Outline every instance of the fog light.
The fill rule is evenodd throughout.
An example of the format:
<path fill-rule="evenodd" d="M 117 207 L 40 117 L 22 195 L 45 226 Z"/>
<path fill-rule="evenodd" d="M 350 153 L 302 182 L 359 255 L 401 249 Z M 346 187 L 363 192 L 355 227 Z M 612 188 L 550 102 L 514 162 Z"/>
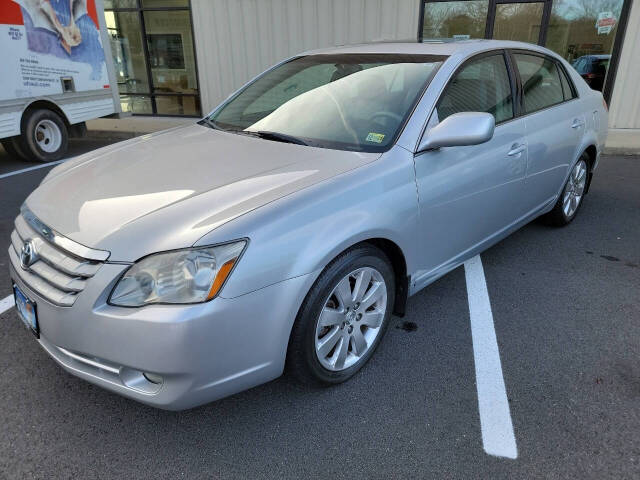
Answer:
<path fill-rule="evenodd" d="M 145 379 L 152 383 L 156 384 L 160 384 L 163 382 L 163 378 L 159 375 L 156 374 L 143 372 L 143 377 L 144 375 Z"/>

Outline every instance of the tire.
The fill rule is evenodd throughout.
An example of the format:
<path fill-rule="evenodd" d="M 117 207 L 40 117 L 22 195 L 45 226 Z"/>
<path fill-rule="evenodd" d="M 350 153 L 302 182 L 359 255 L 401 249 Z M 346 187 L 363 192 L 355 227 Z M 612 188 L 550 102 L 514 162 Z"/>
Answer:
<path fill-rule="evenodd" d="M 379 344 L 389 324 L 395 297 L 395 281 L 393 269 L 389 260 L 383 252 L 374 246 L 364 244 L 348 250 L 332 261 L 321 274 L 307 295 L 301 307 L 293 327 L 288 347 L 286 367 L 301 383 L 322 386 L 341 383 L 349 379 L 366 364 Z M 335 291 L 340 285 L 349 287 L 349 291 L 341 290 L 343 298 L 351 297 L 344 303 Z M 353 300 L 357 294 L 363 295 L 361 303 Z M 359 283 L 369 282 L 364 289 L 358 287 Z M 329 326 L 320 326 L 321 314 L 330 314 L 323 315 L 321 320 Z M 373 298 L 377 299 L 369 306 Z"/>
<path fill-rule="evenodd" d="M 571 172 L 553 209 L 543 217 L 544 221 L 550 225 L 559 227 L 567 225 L 573 221 L 584 201 L 587 185 L 589 173 L 589 158 L 584 152 L 572 168 Z M 571 203 L 572 199 L 576 203 Z M 569 198 L 569 204 L 566 203 Z"/>
<path fill-rule="evenodd" d="M 67 150 L 68 146 L 68 130 L 62 118 L 56 113 L 47 109 L 38 109 L 27 113 L 26 117 L 23 121 L 23 133 L 18 142 L 18 151 L 23 153 L 25 158 L 30 161 L 43 162 L 48 162 L 57 160 L 63 157 Z"/>
<path fill-rule="evenodd" d="M 18 141 L 18 137 L 10 137 L 8 138 L 3 138 L 0 142 L 7 153 L 11 156 L 16 159 L 25 160 L 26 158 L 19 149 Z"/>

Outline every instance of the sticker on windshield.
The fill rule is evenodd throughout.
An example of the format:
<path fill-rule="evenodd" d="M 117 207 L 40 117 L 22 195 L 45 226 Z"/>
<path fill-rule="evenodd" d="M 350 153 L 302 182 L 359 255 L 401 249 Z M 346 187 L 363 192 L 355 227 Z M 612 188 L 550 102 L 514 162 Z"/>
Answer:
<path fill-rule="evenodd" d="M 381 143 L 386 135 L 383 134 L 371 132 L 366 136 L 366 141 L 370 142 Z"/>

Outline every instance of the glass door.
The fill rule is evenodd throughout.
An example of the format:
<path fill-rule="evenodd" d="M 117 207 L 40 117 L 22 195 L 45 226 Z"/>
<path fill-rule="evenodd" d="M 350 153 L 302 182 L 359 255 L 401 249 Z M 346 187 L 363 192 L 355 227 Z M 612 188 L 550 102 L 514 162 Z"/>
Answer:
<path fill-rule="evenodd" d="M 189 0 L 104 0 L 106 24 L 110 39 L 122 110 L 133 114 L 179 116 L 201 116 L 196 60 Z"/>
<path fill-rule="evenodd" d="M 543 31 L 542 27 L 545 5 L 545 1 L 533 1 L 515 2 L 509 1 L 498 0 L 491 6 L 493 7 L 490 37 L 495 39 L 519 41 L 537 44 L 543 44 L 544 40 L 541 35 Z"/>

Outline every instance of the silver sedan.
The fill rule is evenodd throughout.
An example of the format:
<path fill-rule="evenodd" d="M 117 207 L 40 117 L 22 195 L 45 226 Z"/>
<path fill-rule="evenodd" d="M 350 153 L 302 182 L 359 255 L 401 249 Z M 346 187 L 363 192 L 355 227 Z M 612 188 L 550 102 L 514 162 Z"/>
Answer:
<path fill-rule="evenodd" d="M 450 43 L 361 45 L 308 52 L 285 60 L 248 83 L 202 120 L 192 125 L 126 141 L 78 157 L 55 167 L 24 203 L 11 237 L 10 268 L 19 315 L 44 349 L 66 370 L 102 387 L 156 407 L 183 410 L 272 380 L 287 370 L 308 384 L 336 384 L 351 378 L 372 356 L 394 314 L 403 315 L 407 298 L 540 215 L 553 225 L 566 225 L 574 219 L 586 195 L 603 146 L 607 125 L 607 108 L 600 93 L 590 89 L 576 71 L 559 56 L 544 48 L 515 42 L 467 41 Z"/>

